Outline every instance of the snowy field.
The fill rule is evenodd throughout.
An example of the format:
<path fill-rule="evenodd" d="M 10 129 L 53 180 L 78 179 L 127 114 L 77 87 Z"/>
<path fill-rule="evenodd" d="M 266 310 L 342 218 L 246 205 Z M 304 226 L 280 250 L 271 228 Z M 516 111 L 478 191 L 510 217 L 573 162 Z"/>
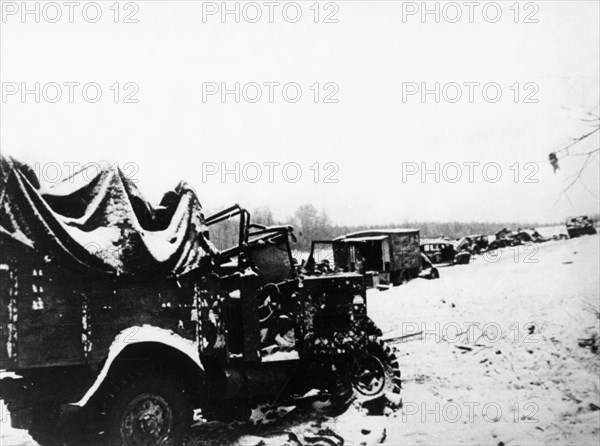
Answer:
<path fill-rule="evenodd" d="M 370 294 L 370 314 L 381 327 L 395 332 L 426 331 L 422 339 L 398 345 L 404 378 L 404 412 L 393 420 L 368 420 L 387 429 L 387 444 L 495 444 L 580 444 L 598 444 L 600 432 L 599 356 L 578 345 L 579 340 L 598 332 L 599 320 L 587 307 L 599 308 L 599 240 L 597 235 L 542 244 L 537 252 L 505 248 L 498 260 L 479 257 L 470 265 L 442 269 L 439 281 L 414 281 L 389 293 Z M 466 333 L 457 338 L 458 330 Z"/>
<path fill-rule="evenodd" d="M 469 265 L 440 268 L 440 280 L 415 280 L 406 285 L 383 292 L 372 290 L 368 294 L 370 315 L 389 337 L 424 332 L 411 338 L 410 342 L 397 343 L 404 381 L 402 411 L 382 416 L 369 416 L 355 405 L 336 419 L 320 419 L 310 412 L 294 410 L 278 421 L 262 428 L 247 424 L 195 426 L 191 444 L 290 445 L 308 444 L 335 445 L 340 441 L 311 443 L 311 437 L 326 428 L 344 438 L 345 444 L 428 445 L 547 445 L 597 445 L 600 435 L 600 356 L 579 345 L 580 341 L 599 331 L 599 320 L 589 308 L 599 309 L 599 236 L 587 236 L 576 239 L 553 241 L 540 245 L 539 249 L 505 248 L 495 257 L 478 257 Z M 12 429 L 3 405 L 0 445 L 35 445 L 26 432 Z"/>

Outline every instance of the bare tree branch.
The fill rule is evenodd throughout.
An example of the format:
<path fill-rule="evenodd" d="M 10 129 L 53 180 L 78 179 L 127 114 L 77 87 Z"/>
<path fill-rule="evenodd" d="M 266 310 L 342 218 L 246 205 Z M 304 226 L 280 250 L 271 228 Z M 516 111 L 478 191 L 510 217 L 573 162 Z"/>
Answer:
<path fill-rule="evenodd" d="M 583 135 L 580 137 L 574 139 L 572 143 L 561 149 L 556 151 L 556 153 L 562 152 L 567 150 L 572 147 L 576 144 L 587 138 L 600 130 L 600 126 L 599 126 L 595 128 L 595 129 L 588 133 Z"/>
<path fill-rule="evenodd" d="M 570 203 L 571 201 L 566 193 L 579 181 L 585 189 L 585 190 L 595 196 L 583 182 L 581 179 L 581 175 L 592 159 L 600 150 L 600 148 L 585 152 L 573 153 L 569 153 L 569 149 L 589 137 L 600 131 L 600 117 L 593 112 L 600 106 L 600 103 L 585 113 L 585 117 L 593 116 L 593 119 L 582 119 L 580 121 L 596 123 L 597 125 L 593 126 L 593 130 L 577 138 L 572 139 L 572 142 L 561 148 L 550 153 L 549 158 L 556 172 L 558 164 L 558 159 L 565 158 L 571 156 L 587 156 L 578 172 L 574 175 L 569 177 L 568 180 L 572 180 L 562 191 L 555 203 L 556 205 L 564 195 Z M 556 155 L 563 152 L 567 152 L 564 156 L 558 157 Z"/>
<path fill-rule="evenodd" d="M 577 153 L 573 153 L 568 156 L 582 156 L 592 154 L 597 152 L 600 151 L 600 148 L 587 152 Z"/>
<path fill-rule="evenodd" d="M 598 151 L 596 150 L 588 154 L 586 159 L 579 171 L 576 175 L 575 179 L 564 189 L 563 190 L 559 196 L 559 197 L 555 203 L 556 205 L 560 199 L 576 182 L 580 180 L 581 175 L 587 165 L 592 158 L 594 154 L 594 153 Z"/>

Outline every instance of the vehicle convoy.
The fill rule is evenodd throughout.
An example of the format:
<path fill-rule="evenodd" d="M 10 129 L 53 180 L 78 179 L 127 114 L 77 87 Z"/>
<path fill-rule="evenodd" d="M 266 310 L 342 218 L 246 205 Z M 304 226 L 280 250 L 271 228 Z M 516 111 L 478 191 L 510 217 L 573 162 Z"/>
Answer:
<path fill-rule="evenodd" d="M 375 229 L 352 233 L 335 239 L 331 241 L 314 241 L 311 246 L 311 253 L 307 262 L 307 271 L 336 271 L 357 272 L 366 276 L 367 286 L 376 286 L 380 284 L 386 284 L 399 285 L 419 276 L 423 268 L 421 255 L 419 249 L 419 229 Z"/>
<path fill-rule="evenodd" d="M 11 158 L 1 157 L 0 199 L 3 211 L 0 217 L 0 369 L 16 373 L 1 380 L 0 397 L 7 403 L 13 427 L 29 429 L 29 434 L 44 444 L 85 443 L 79 439 L 93 434 L 95 445 L 181 444 L 192 421 L 193 409 L 201 409 L 202 419 L 247 419 L 251 407 L 261 403 L 284 404 L 312 393 L 325 400 L 332 413 L 344 410 L 353 398 L 380 399 L 399 406 L 400 372 L 394 352 L 380 340 L 381 332 L 367 315 L 363 276 L 352 273 L 305 277 L 298 274 L 291 254 L 292 228 L 287 226 L 266 227 L 250 223 L 250 213 L 237 205 L 204 219 L 196 193 L 183 182 L 165 194 L 159 206 L 150 206 L 133 183 L 115 166 L 103 170 L 88 180 L 78 175 L 58 185 L 51 194 L 42 194 L 31 170 Z M 210 238 L 211 229 L 236 221 L 236 244 L 219 250 Z M 75 440 L 73 430 L 60 428 L 69 422 L 80 427 Z"/>
<path fill-rule="evenodd" d="M 495 234 L 495 238 L 489 245 L 489 250 L 493 250 L 506 247 L 518 246 L 523 244 L 532 243 L 542 243 L 548 241 L 534 228 L 523 229 L 519 228 L 515 232 L 507 228 L 504 228 Z"/>
<path fill-rule="evenodd" d="M 581 216 L 577 217 L 573 217 L 567 218 L 566 224 L 568 236 L 572 238 L 578 237 L 582 235 L 592 235 L 597 233 L 592 218 L 585 216 Z"/>

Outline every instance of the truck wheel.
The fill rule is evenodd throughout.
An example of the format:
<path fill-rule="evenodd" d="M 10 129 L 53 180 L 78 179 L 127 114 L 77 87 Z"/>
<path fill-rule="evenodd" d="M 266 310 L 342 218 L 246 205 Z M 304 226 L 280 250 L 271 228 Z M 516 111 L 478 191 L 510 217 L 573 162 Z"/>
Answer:
<path fill-rule="evenodd" d="M 175 379 L 153 374 L 148 374 L 140 377 L 130 376 L 117 382 L 108 392 L 106 438 L 106 444 L 111 446 L 166 445 L 178 446 L 183 444 L 186 435 L 191 426 L 192 420 L 192 407 L 183 385 L 179 385 Z"/>
<path fill-rule="evenodd" d="M 438 263 L 438 264 L 442 262 L 442 258 L 441 254 L 437 253 L 433 256 L 433 263 Z"/>
<path fill-rule="evenodd" d="M 400 395 L 401 389 L 401 374 L 397 357 L 393 349 L 379 338 L 369 344 L 367 348 L 368 353 L 355 361 L 351 371 L 351 381 L 358 399 L 366 401 L 373 400 L 385 396 L 390 406 L 395 407 L 401 407 L 401 401 Z"/>

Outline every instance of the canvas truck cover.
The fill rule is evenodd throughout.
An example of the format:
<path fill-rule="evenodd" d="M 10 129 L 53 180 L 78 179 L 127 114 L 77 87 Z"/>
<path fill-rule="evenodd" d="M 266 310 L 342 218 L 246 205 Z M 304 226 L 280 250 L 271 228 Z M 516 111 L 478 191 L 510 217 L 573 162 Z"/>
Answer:
<path fill-rule="evenodd" d="M 159 206 L 154 207 L 145 200 L 132 180 L 126 177 L 118 167 L 106 164 L 103 168 L 82 171 L 42 193 L 38 179 L 30 167 L 10 157 L 0 155 L 0 236 L 4 251 L 7 244 L 21 244 L 23 255 L 36 255 L 93 273 L 154 278 L 181 275 L 199 266 L 201 260 L 213 250 L 208 238 L 201 206 L 194 191 L 183 181 L 175 189 L 164 194 Z"/>

